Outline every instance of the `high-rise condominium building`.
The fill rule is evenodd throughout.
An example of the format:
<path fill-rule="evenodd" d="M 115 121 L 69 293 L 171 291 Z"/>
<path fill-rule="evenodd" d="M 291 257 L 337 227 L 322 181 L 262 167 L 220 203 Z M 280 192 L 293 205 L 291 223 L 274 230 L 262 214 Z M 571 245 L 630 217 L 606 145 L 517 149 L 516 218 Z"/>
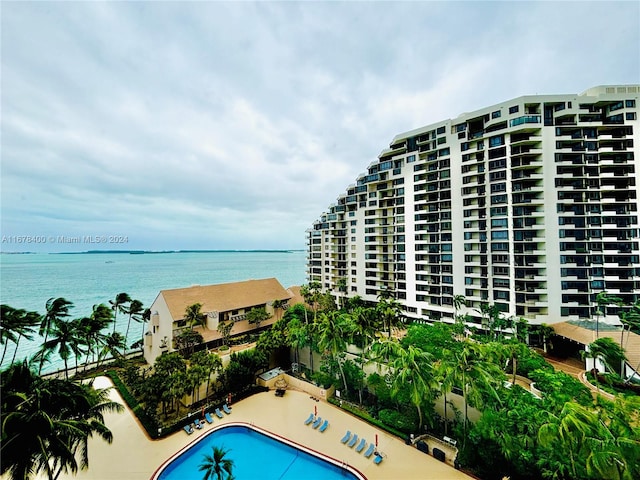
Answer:
<path fill-rule="evenodd" d="M 496 305 L 506 317 L 522 317 L 534 324 L 598 317 L 602 320 L 617 320 L 616 307 L 599 306 L 595 296 L 604 291 L 631 303 L 640 297 L 638 194 L 639 161 L 636 153 L 640 139 L 638 113 L 640 85 L 607 85 L 592 88 L 581 94 L 524 96 L 398 135 L 307 232 L 309 282 L 320 282 L 324 290 L 374 301 L 384 292 L 392 292 L 409 317 L 433 320 L 453 320 L 455 296 L 464 295 L 468 305 L 458 313 L 467 313 L 478 323 L 482 304 Z"/>

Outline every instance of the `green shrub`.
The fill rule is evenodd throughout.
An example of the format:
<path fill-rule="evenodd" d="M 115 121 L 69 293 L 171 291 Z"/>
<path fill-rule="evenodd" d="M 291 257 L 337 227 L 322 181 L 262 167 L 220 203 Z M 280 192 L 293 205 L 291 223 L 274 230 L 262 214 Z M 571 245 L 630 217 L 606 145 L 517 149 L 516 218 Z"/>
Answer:
<path fill-rule="evenodd" d="M 139 403 L 137 399 L 131 394 L 125 384 L 121 380 L 115 370 L 110 370 L 106 372 L 113 382 L 116 388 L 125 402 L 133 412 L 145 429 L 150 437 L 154 438 L 158 438 L 158 430 L 159 424 L 155 416 L 150 415 L 149 409 L 145 410 Z"/>
<path fill-rule="evenodd" d="M 311 377 L 311 380 L 315 382 L 318 385 L 325 389 L 329 388 L 334 384 L 335 380 L 328 374 L 321 372 L 314 372 Z"/>
<path fill-rule="evenodd" d="M 414 415 L 406 414 L 409 412 L 400 412 L 396 410 L 388 409 L 384 409 L 379 412 L 378 416 L 380 420 L 387 425 L 391 426 L 393 428 L 405 433 L 409 433 L 415 431 L 416 429 L 417 422 Z"/>
<path fill-rule="evenodd" d="M 362 410 L 346 402 L 342 402 L 338 399 L 334 397 L 329 398 L 329 402 L 345 410 L 374 426 L 403 439 L 406 439 L 406 435 L 402 431 L 398 430 L 391 426 L 386 424 L 370 415 L 367 411 Z"/>
<path fill-rule="evenodd" d="M 517 374 L 529 378 L 530 373 L 536 370 L 553 371 L 553 366 L 548 363 L 541 355 L 534 351 L 529 350 L 527 355 L 520 358 L 517 362 Z"/>

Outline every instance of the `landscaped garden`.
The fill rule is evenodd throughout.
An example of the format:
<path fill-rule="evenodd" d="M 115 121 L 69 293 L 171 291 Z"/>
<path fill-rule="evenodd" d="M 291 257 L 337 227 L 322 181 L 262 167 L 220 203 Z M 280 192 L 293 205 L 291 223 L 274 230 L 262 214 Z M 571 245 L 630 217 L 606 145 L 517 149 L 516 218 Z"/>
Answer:
<path fill-rule="evenodd" d="M 19 362 L 2 373 L 2 435 L 3 471 L 13 478 L 29 478 L 28 466 L 53 478 L 61 471 L 83 467 L 71 458 L 83 449 L 90 434 L 95 431 L 108 441 L 111 434 L 102 422 L 102 412 L 118 407 L 105 400 L 104 391 L 93 392 L 77 381 L 106 372 L 99 362 L 109 349 L 113 357 L 107 373 L 152 438 L 169 434 L 190 422 L 203 411 L 263 390 L 255 385 L 255 375 L 276 365 L 288 371 L 293 363 L 297 367 L 290 373 L 327 389 L 335 387 L 337 395 L 328 401 L 403 439 L 425 435 L 449 439 L 457 445 L 456 466 L 481 478 L 629 479 L 640 478 L 640 396 L 634 394 L 632 387 L 619 394 L 621 380 L 613 367 L 610 373 L 592 378 L 599 388 L 618 392 L 613 402 L 596 395 L 571 375 L 555 370 L 541 354 L 523 343 L 530 332 L 527 323 L 503 318 L 491 305 L 484 306 L 482 328 L 469 330 L 460 314 L 454 323 L 406 324 L 399 304 L 389 295 L 370 305 L 356 298 L 334 297 L 312 284 L 301 289 L 307 305 L 293 305 L 245 351 L 231 354 L 223 367 L 221 356 L 229 352 L 210 352 L 197 342 L 185 342 L 180 350 L 160 356 L 152 367 L 140 359 L 127 359 L 114 347 L 107 347 L 106 335 L 80 349 L 88 360 L 94 350 L 99 363 L 91 368 L 75 368 L 75 379 L 45 379 L 36 374 L 46 354 L 31 363 Z M 624 351 L 615 349 L 605 341 L 590 346 L 589 354 L 613 365 L 619 364 Z M 60 301 L 59 310 L 49 330 L 57 340 L 64 333 L 65 303 Z M 107 307 L 94 311 L 96 324 L 109 325 Z M 39 417 L 51 419 L 50 428 L 42 428 Z M 456 296 L 456 314 L 465 299 Z M 4 463 L 11 453 L 16 455 L 14 463 Z M 224 344 L 251 342 L 249 337 Z M 63 409 L 56 408 L 67 400 L 73 400 Z"/>

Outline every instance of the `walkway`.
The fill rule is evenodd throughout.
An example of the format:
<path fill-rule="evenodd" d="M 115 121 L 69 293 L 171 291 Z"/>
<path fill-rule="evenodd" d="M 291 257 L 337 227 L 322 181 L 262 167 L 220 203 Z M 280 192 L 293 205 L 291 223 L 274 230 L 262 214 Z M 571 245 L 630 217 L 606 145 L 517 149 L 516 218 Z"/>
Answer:
<path fill-rule="evenodd" d="M 598 391 L 597 387 L 589 382 L 586 377 L 586 372 L 583 365 L 577 366 L 582 363 L 579 360 L 570 358 L 568 359 L 559 359 L 546 356 L 545 360 L 552 365 L 556 369 L 564 372 L 576 378 L 588 388 L 591 390 L 593 397 L 596 398 L 599 394 L 609 400 L 614 400 L 615 396 L 606 392 L 601 389 Z"/>

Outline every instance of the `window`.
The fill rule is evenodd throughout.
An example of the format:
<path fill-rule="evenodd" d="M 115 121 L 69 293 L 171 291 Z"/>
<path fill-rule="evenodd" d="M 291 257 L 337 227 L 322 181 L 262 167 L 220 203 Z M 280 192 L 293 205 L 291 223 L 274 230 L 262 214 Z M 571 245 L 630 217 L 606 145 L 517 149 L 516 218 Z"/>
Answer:
<path fill-rule="evenodd" d="M 406 160 L 408 162 L 406 163 L 411 163 L 415 161 L 415 155 L 412 155 L 408 156 Z"/>
<path fill-rule="evenodd" d="M 506 171 L 502 170 L 502 171 L 495 172 L 491 172 L 489 175 L 490 182 L 491 181 L 493 181 L 502 179 L 506 179 Z"/>
<path fill-rule="evenodd" d="M 492 196 L 491 197 L 491 203 L 492 205 L 499 204 L 507 203 L 507 195 L 494 195 Z"/>
<path fill-rule="evenodd" d="M 627 112 L 625 115 L 626 120 L 636 120 L 636 113 L 634 112 Z"/>
<path fill-rule="evenodd" d="M 506 182 L 500 182 L 502 183 L 491 184 L 491 193 L 495 193 L 502 192 L 506 191 Z"/>
<path fill-rule="evenodd" d="M 507 215 L 508 211 L 507 212 L 507 207 L 494 207 L 490 209 L 490 213 L 491 217 L 498 216 Z"/>
<path fill-rule="evenodd" d="M 490 148 L 493 147 L 504 145 L 504 135 L 498 135 L 489 138 L 489 144 Z"/>
<path fill-rule="evenodd" d="M 493 119 L 501 117 L 501 111 L 494 111 L 493 113 L 492 111 L 491 118 Z"/>
<path fill-rule="evenodd" d="M 438 127 L 438 130 L 437 128 L 436 133 L 437 135 L 445 133 L 445 126 L 440 126 L 442 127 Z"/>
<path fill-rule="evenodd" d="M 495 242 L 491 243 L 491 250 L 492 252 L 499 251 L 509 251 L 509 244 L 506 242 Z"/>
<path fill-rule="evenodd" d="M 504 230 L 499 230 L 501 231 L 492 231 L 491 234 L 491 239 L 494 240 L 503 240 L 508 239 L 508 231 Z"/>
<path fill-rule="evenodd" d="M 508 227 L 508 219 L 504 218 L 499 218 L 501 219 L 492 219 L 491 222 L 491 227 L 493 228 L 504 227 L 504 228 Z"/>
<path fill-rule="evenodd" d="M 494 300 L 508 300 L 510 299 L 510 295 L 508 291 L 503 291 L 497 290 L 499 291 L 494 291 Z"/>
<path fill-rule="evenodd" d="M 630 108 L 634 108 L 636 105 L 635 100 L 631 99 L 632 100 L 626 100 L 625 103 L 625 107 Z"/>
<path fill-rule="evenodd" d="M 519 110 L 519 106 L 516 105 L 509 108 L 509 112 L 510 114 L 517 113 Z"/>

